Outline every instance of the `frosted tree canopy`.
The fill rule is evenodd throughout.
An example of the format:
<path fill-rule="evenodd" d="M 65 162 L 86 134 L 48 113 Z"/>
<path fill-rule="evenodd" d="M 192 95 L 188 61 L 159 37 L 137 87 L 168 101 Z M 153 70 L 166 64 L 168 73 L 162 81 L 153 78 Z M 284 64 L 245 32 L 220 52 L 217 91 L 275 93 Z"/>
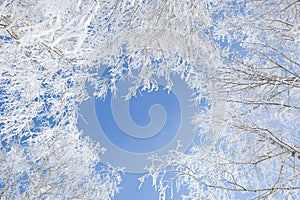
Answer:
<path fill-rule="evenodd" d="M 196 199 L 275 198 L 298 199 L 300 195 L 299 163 L 300 159 L 300 50 L 300 0 L 294 0 L 210 0 L 116 0 L 112 1 L 94 0 L 1 0 L 0 5 L 0 199 L 112 199 L 119 188 L 122 166 L 98 165 L 105 150 L 80 132 L 76 124 L 79 118 L 78 105 L 90 98 L 86 89 L 87 82 L 92 85 L 95 97 L 103 99 L 108 92 L 118 96 L 117 81 L 127 79 L 130 83 L 124 102 L 137 94 L 138 90 L 152 92 L 158 87 L 157 79 L 163 79 L 167 82 L 165 89 L 172 90 L 173 85 L 172 76 L 179 76 L 194 93 L 191 98 L 196 105 L 205 99 L 206 105 L 197 112 L 192 120 L 198 140 L 188 152 L 182 153 L 179 147 L 164 156 L 152 155 L 152 165 L 146 167 L 148 172 L 141 180 L 151 177 L 155 188 L 160 192 L 160 200 L 177 188 L 186 187 L 188 191 L 182 199 Z M 100 78 L 98 72 L 108 68 L 109 76 Z"/>

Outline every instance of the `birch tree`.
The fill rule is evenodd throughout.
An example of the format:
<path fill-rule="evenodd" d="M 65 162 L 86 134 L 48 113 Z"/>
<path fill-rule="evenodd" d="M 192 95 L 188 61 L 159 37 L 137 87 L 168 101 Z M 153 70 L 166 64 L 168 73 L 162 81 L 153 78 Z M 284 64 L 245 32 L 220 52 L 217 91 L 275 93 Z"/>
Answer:
<path fill-rule="evenodd" d="M 76 127 L 77 113 L 77 103 L 86 99 L 85 84 L 86 79 L 93 79 L 93 75 L 89 75 L 88 68 L 77 60 L 81 60 L 86 49 L 80 46 L 86 38 L 88 25 L 95 6 L 93 2 L 61 1 L 1 1 L 0 8 L 1 40 L 0 75 L 1 88 L 0 147 L 0 186 L 0 199 L 111 199 L 118 190 L 118 185 L 121 180 L 118 168 L 106 166 L 98 167 L 101 154 L 104 150 L 83 136 Z M 57 41 L 56 45 L 53 38 Z"/>
<path fill-rule="evenodd" d="M 213 26 L 213 37 L 220 44 L 221 56 L 224 60 L 217 76 L 211 80 L 217 84 L 218 102 L 224 102 L 224 115 L 220 117 L 212 117 L 209 110 L 206 117 L 199 115 L 195 119 L 200 128 L 199 135 L 205 136 L 215 124 L 220 127 L 208 147 L 206 139 L 199 145 L 195 145 L 188 155 L 174 151 L 164 157 L 152 156 L 153 165 L 149 167 L 149 173 L 153 178 L 155 187 L 161 192 L 161 199 L 165 199 L 166 190 L 183 187 L 187 187 L 189 192 L 183 199 L 232 199 L 236 198 L 251 199 L 299 199 L 299 188 L 299 118 L 300 114 L 299 105 L 299 81 L 300 75 L 299 50 L 299 11 L 300 1 L 230 1 L 215 14 L 215 26 Z"/>

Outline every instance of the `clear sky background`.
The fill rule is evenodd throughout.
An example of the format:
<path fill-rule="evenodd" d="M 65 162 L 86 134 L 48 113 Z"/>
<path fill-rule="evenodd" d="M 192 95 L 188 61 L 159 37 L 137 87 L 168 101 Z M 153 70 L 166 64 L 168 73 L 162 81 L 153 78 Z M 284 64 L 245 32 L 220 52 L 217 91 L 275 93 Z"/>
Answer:
<path fill-rule="evenodd" d="M 157 91 L 148 92 L 146 91 L 141 91 L 134 97 L 129 102 L 125 102 L 122 97 L 127 93 L 129 85 L 121 80 L 118 84 L 118 93 L 116 98 L 112 98 L 109 92 L 104 100 L 92 99 L 83 103 L 80 107 L 80 112 L 88 124 L 79 119 L 79 123 L 78 127 L 83 130 L 84 134 L 90 137 L 95 141 L 99 142 L 101 146 L 107 149 L 106 153 L 101 156 L 105 162 L 109 162 L 114 166 L 125 166 L 125 172 L 122 176 L 122 180 L 120 193 L 116 195 L 114 199 L 119 200 L 155 200 L 159 198 L 159 194 L 153 187 L 151 178 L 146 179 L 141 188 L 139 189 L 140 181 L 137 179 L 146 174 L 139 171 L 151 163 L 146 159 L 153 153 L 165 154 L 170 150 L 176 148 L 177 144 L 176 140 L 180 140 L 187 150 L 194 140 L 193 126 L 190 122 L 196 108 L 192 106 L 191 97 L 192 91 L 188 89 L 185 83 L 177 77 L 173 79 L 174 83 L 173 93 L 165 90 L 163 85 L 159 86 Z M 178 192 L 174 191 L 173 199 L 180 199 L 181 194 L 188 192 L 183 189 Z M 93 89 L 88 87 L 89 94 L 93 92 Z M 107 70 L 101 76 L 108 75 Z M 137 168 L 133 165 L 139 165 Z M 167 195 L 169 199 L 171 195 Z M 135 156 L 142 155 L 142 157 Z"/>

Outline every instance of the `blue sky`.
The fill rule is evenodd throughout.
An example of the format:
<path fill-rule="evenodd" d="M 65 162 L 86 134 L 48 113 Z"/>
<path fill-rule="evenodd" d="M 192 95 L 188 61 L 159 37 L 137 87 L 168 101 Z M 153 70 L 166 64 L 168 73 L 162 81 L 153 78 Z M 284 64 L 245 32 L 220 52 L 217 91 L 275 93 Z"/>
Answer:
<path fill-rule="evenodd" d="M 102 157 L 104 163 L 108 162 L 113 165 L 125 167 L 125 172 L 122 176 L 123 180 L 120 186 L 122 191 L 114 197 L 117 200 L 138 200 L 142 199 L 153 200 L 158 199 L 158 194 L 152 186 L 152 178 L 146 179 L 142 187 L 138 189 L 140 183 L 138 179 L 145 174 L 144 165 L 151 165 L 147 158 L 154 153 L 161 155 L 167 154 L 169 150 L 175 149 L 179 139 L 184 146 L 183 150 L 187 150 L 192 143 L 194 138 L 193 126 L 191 123 L 191 118 L 196 110 L 192 105 L 191 96 L 193 91 L 187 88 L 186 84 L 178 77 L 173 76 L 174 90 L 168 92 L 164 88 L 165 84 L 164 80 L 159 80 L 159 86 L 157 91 L 148 92 L 146 91 L 139 91 L 137 95 L 133 97 L 127 102 L 122 98 L 127 92 L 129 86 L 129 82 L 121 81 L 117 84 L 119 90 L 116 98 L 113 98 L 109 92 L 104 100 L 100 99 L 90 99 L 79 106 L 82 118 L 79 120 L 78 127 L 83 130 L 84 134 L 90 137 L 95 141 L 99 142 L 101 146 L 108 150 Z M 181 191 L 174 195 L 173 199 L 180 199 Z M 93 89 L 87 85 L 88 94 L 92 95 Z M 99 73 L 99 76 L 104 76 L 108 74 L 107 71 L 103 73 Z"/>

